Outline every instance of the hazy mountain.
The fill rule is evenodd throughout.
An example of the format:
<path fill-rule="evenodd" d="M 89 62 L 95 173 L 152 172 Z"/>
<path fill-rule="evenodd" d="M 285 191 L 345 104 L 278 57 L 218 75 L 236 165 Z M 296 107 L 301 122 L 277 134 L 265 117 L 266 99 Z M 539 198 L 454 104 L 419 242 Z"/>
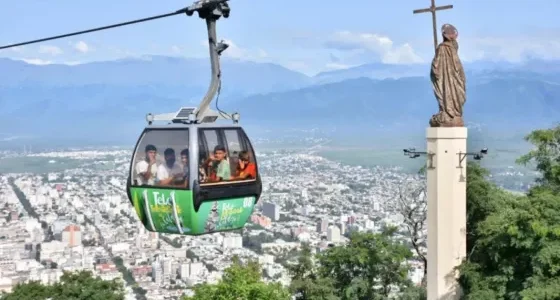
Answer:
<path fill-rule="evenodd" d="M 371 63 L 345 69 L 325 72 L 320 73 L 313 77 L 313 82 L 317 84 L 321 84 L 338 82 L 349 79 L 364 78 L 380 79 L 410 77 L 429 77 L 430 67 L 429 63 L 403 65 L 395 64 Z M 545 61 L 536 59 L 521 63 L 514 63 L 503 61 L 485 61 L 465 62 L 464 67 L 467 75 L 487 75 L 489 74 L 501 76 L 532 76 L 536 75 L 542 77 L 554 76 L 556 78 L 560 78 L 560 62 L 556 61 Z"/>
<path fill-rule="evenodd" d="M 34 87 L 38 86 L 49 87 L 95 85 L 106 85 L 132 87 L 140 87 L 144 86 L 181 88 L 184 94 L 199 94 L 199 90 L 205 90 L 208 86 L 210 79 L 210 64 L 208 59 L 190 59 L 161 56 L 146 56 L 141 58 L 123 59 L 112 61 L 96 62 L 71 66 L 58 64 L 38 66 L 8 59 L 0 59 L 0 87 Z M 305 75 L 274 64 L 249 62 L 229 59 L 222 59 L 222 76 L 224 92 L 241 95 L 292 89 L 302 87 L 310 83 L 310 79 Z M 189 93 L 192 88 L 197 93 Z"/>
<path fill-rule="evenodd" d="M 417 64 L 405 65 L 393 64 L 371 63 L 345 69 L 322 72 L 314 76 L 313 79 L 314 83 L 318 84 L 322 84 L 338 82 L 349 79 L 353 79 L 365 77 L 375 79 L 398 78 L 404 77 L 427 76 L 430 67 L 426 64 Z"/>
<path fill-rule="evenodd" d="M 1 139 L 9 139 L 14 136 L 65 138 L 72 139 L 79 137 L 86 140 L 135 138 L 145 125 L 144 117 L 147 112 L 159 113 L 176 111 L 180 106 L 197 105 L 206 90 L 209 79 L 209 67 L 206 60 L 192 60 L 163 57 L 149 57 L 142 59 L 131 59 L 74 66 L 57 65 L 37 66 L 0 58 L 0 113 Z M 417 135 L 422 133 L 430 116 L 438 110 L 428 77 L 410 77 L 382 80 L 367 78 L 344 79 L 346 75 L 340 77 L 333 83 L 318 83 L 335 73 L 324 73 L 312 78 L 276 65 L 225 60 L 223 65 L 224 77 L 224 89 L 219 101 L 221 108 L 241 112 L 243 124 L 262 130 L 278 128 L 301 130 L 319 129 L 333 134 L 354 135 L 358 137 L 403 134 Z M 491 129 L 506 134 L 525 132 L 529 129 L 547 125 L 560 119 L 560 74 L 536 66 L 528 66 L 526 71 L 519 66 L 497 65 L 495 71 L 472 67 L 468 71 L 468 98 L 464 115 L 471 129 L 481 131 Z M 375 67 L 381 73 L 420 71 L 422 66 L 368 65 L 344 71 L 356 76 Z"/>
<path fill-rule="evenodd" d="M 437 105 L 428 79 L 421 77 L 408 78 L 377 80 L 362 78 L 317 86 L 286 92 L 252 96 L 235 103 L 241 108 L 240 112 L 248 119 L 257 121 L 260 117 L 270 122 L 282 122 L 304 124 L 330 124 L 338 126 L 351 126 L 357 123 L 359 127 L 402 128 L 414 126 L 425 126 L 430 116 L 437 111 Z M 504 78 L 497 78 L 481 80 L 470 79 L 467 87 L 468 97 L 465 109 L 465 118 L 473 125 L 491 126 L 497 128 L 526 128 L 540 124 L 558 121 L 560 117 L 560 85 L 536 79 Z"/>

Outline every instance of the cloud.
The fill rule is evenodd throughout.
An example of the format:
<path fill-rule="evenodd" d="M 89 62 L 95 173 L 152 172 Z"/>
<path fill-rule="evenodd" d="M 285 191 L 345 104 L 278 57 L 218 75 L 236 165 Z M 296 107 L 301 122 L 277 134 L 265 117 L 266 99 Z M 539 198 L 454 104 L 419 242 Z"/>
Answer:
<path fill-rule="evenodd" d="M 61 64 L 72 66 L 83 64 L 85 62 L 79 61 L 68 61 Z"/>
<path fill-rule="evenodd" d="M 257 52 L 257 56 L 261 58 L 264 58 L 269 57 L 268 53 L 264 50 L 259 48 L 256 52 Z"/>
<path fill-rule="evenodd" d="M 327 63 L 325 66 L 326 69 L 331 70 L 339 70 L 348 69 L 354 66 L 352 65 L 343 64 L 339 63 L 331 62 L 332 63 Z"/>
<path fill-rule="evenodd" d="M 248 51 L 239 47 L 231 40 L 224 40 L 225 43 L 229 45 L 229 46 L 223 55 L 227 57 L 233 58 L 242 59 L 246 58 L 248 55 Z"/>
<path fill-rule="evenodd" d="M 23 52 L 26 48 L 25 46 L 16 46 L 18 47 L 13 47 L 5 49 L 0 50 L 0 53 L 5 53 L 8 51 L 19 53 Z M 4 43 L 3 42 L 0 46 L 4 46 L 16 44 L 15 42 L 11 41 L 10 42 Z"/>
<path fill-rule="evenodd" d="M 260 61 L 264 59 L 269 58 L 269 54 L 265 50 L 260 48 L 254 49 L 250 49 L 241 47 L 231 40 L 226 39 L 222 41 L 227 44 L 228 44 L 228 48 L 221 54 L 225 57 L 243 60 Z M 204 47 L 208 47 L 208 41 L 202 41 L 201 44 Z"/>
<path fill-rule="evenodd" d="M 560 38 L 555 35 L 549 35 L 541 36 L 537 34 L 532 36 L 506 36 L 498 37 L 494 36 L 480 37 L 459 37 L 459 53 L 462 59 L 466 61 L 487 60 L 502 60 L 512 62 L 521 62 L 530 59 L 555 60 L 560 58 Z"/>
<path fill-rule="evenodd" d="M 383 63 L 400 64 L 418 63 L 423 62 L 422 58 L 417 54 L 410 44 L 405 43 L 405 44 L 397 46 L 394 43 L 389 37 L 372 33 L 364 33 L 345 31 L 337 31 L 327 38 L 323 45 L 329 49 L 332 49 L 344 52 L 351 52 L 355 54 L 375 54 Z"/>
<path fill-rule="evenodd" d="M 88 44 L 83 41 L 79 41 L 73 45 L 75 50 L 81 53 L 86 53 L 91 51 L 92 50 Z"/>
<path fill-rule="evenodd" d="M 178 54 L 182 52 L 181 48 L 178 46 L 175 45 L 171 47 L 171 51 L 175 54 Z"/>
<path fill-rule="evenodd" d="M 20 53 L 25 50 L 25 47 L 23 46 L 17 46 L 19 47 L 15 47 L 11 48 L 12 51 L 18 53 Z"/>
<path fill-rule="evenodd" d="M 63 52 L 59 47 L 47 45 L 41 45 L 39 48 L 39 53 L 48 54 L 54 56 L 56 56 L 62 54 Z"/>
<path fill-rule="evenodd" d="M 288 62 L 281 64 L 285 67 L 292 70 L 307 74 L 309 73 L 311 68 L 306 62 L 300 61 L 288 61 Z"/>
<path fill-rule="evenodd" d="M 52 64 L 52 61 L 39 59 L 37 58 L 32 58 L 30 59 L 26 58 L 20 59 L 28 64 L 37 65 L 45 65 Z"/>

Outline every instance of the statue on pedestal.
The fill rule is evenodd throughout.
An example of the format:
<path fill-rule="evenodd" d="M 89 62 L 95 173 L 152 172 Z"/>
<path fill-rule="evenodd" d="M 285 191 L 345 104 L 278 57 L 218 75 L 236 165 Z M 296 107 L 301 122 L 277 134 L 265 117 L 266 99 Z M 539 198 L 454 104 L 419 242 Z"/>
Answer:
<path fill-rule="evenodd" d="M 435 95 L 439 105 L 439 112 L 432 116 L 429 123 L 431 127 L 464 127 L 463 114 L 463 107 L 466 101 L 466 79 L 463 67 L 458 55 L 458 41 L 457 43 L 458 31 L 452 24 L 446 24 L 442 26 L 443 42 L 438 45 L 435 56 L 432 62 L 431 71 L 431 79 Z"/>

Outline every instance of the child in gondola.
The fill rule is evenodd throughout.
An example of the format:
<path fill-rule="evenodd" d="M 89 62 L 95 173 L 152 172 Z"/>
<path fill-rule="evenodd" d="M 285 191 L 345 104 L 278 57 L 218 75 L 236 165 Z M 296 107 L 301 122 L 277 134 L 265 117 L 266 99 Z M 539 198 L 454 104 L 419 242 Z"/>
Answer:
<path fill-rule="evenodd" d="M 248 151 L 241 151 L 238 156 L 238 165 L 237 163 L 236 173 L 233 179 L 234 180 L 256 179 L 256 167 L 254 163 L 250 161 L 250 159 Z"/>
<path fill-rule="evenodd" d="M 211 182 L 216 182 L 230 180 L 231 176 L 230 166 L 226 158 L 226 152 L 225 147 L 221 145 L 217 145 L 214 150 L 214 154 L 209 157 L 207 164 L 210 168 L 210 173 L 208 181 Z"/>

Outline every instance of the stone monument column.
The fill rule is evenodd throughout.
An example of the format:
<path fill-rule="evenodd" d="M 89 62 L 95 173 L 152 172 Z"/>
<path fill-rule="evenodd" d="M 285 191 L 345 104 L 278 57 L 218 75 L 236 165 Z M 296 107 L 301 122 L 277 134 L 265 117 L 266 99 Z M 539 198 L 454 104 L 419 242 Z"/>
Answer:
<path fill-rule="evenodd" d="M 427 269 L 428 300 L 460 300 L 461 293 L 457 281 L 458 274 L 455 270 L 466 256 L 466 165 L 467 141 L 467 129 L 464 125 L 463 114 L 463 107 L 466 101 L 466 80 L 464 70 L 458 55 L 458 31 L 453 25 L 445 24 L 442 28 L 443 42 L 437 47 L 431 68 L 431 81 L 438 104 L 439 112 L 433 115 L 429 121 L 430 127 L 426 131 L 428 160 L 427 165 L 428 226 L 427 247 L 428 271 Z"/>
<path fill-rule="evenodd" d="M 427 251 L 428 267 L 427 276 L 428 300 L 452 300 L 459 299 L 460 293 L 456 279 L 457 275 L 454 269 L 461 264 L 462 260 L 466 257 L 466 161 L 460 163 L 460 153 L 467 153 L 467 127 L 436 127 L 427 129 L 426 133 L 427 139 L 427 151 L 429 155 L 427 165 L 427 195 L 428 199 L 427 226 Z"/>

